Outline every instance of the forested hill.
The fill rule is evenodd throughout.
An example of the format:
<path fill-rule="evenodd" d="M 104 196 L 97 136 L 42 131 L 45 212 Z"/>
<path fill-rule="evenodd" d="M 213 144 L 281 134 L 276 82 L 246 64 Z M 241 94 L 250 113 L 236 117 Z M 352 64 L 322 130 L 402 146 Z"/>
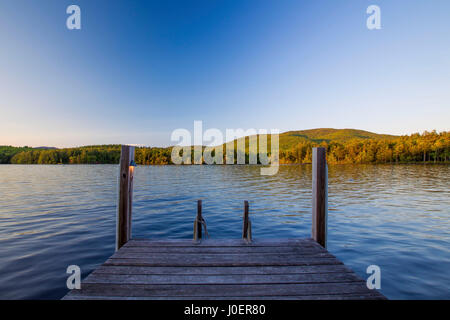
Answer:
<path fill-rule="evenodd" d="M 280 163 L 288 164 L 295 163 L 311 163 L 312 151 L 313 147 L 321 146 L 327 148 L 327 159 L 330 164 L 341 163 L 387 163 L 428 162 L 450 162 L 450 132 L 427 132 L 405 136 L 382 135 L 360 130 L 348 129 L 311 129 L 313 130 L 293 131 L 280 134 L 279 142 L 280 148 Z M 48 147 L 41 148 L 0 146 L 0 163 L 5 164 L 9 163 L 14 164 L 118 164 L 120 156 L 120 145 L 100 145 L 74 148 L 57 149 Z M 165 148 L 151 147 L 137 147 L 136 152 L 136 163 L 142 165 L 165 164 L 171 164 L 171 157 L 172 147 Z"/>
<path fill-rule="evenodd" d="M 279 138 L 280 140 L 280 149 L 288 150 L 294 147 L 299 143 L 311 142 L 312 143 L 339 143 L 344 144 L 353 140 L 392 140 L 400 137 L 396 136 L 383 134 L 378 134 L 366 131 L 353 129 L 342 129 L 323 128 L 319 129 L 314 129 L 298 131 L 291 131 L 280 134 Z"/>

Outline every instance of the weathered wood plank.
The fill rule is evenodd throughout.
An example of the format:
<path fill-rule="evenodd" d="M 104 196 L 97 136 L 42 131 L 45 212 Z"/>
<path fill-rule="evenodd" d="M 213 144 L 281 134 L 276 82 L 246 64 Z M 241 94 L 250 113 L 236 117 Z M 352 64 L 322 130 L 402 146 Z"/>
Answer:
<path fill-rule="evenodd" d="M 189 284 L 196 284 L 200 285 L 211 284 L 270 284 L 293 283 L 323 283 L 350 282 L 355 281 L 359 282 L 362 280 L 353 273 L 320 273 L 277 275 L 169 275 L 124 275 L 102 274 L 96 273 L 88 276 L 83 282 L 85 284 L 89 283 L 108 284 L 176 284 L 180 285 Z"/>
<path fill-rule="evenodd" d="M 192 247 L 193 246 L 219 247 L 238 246 L 254 247 L 261 246 L 309 246 L 319 246 L 313 239 L 276 239 L 254 240 L 250 243 L 248 243 L 242 239 L 202 239 L 202 241 L 198 243 L 190 240 L 155 240 L 135 239 L 131 239 L 123 247 L 144 246 L 154 246 L 152 247 L 161 246 L 165 247 L 170 246 Z"/>
<path fill-rule="evenodd" d="M 196 254 L 201 254 L 204 258 L 209 260 L 216 259 L 220 261 L 222 259 L 248 259 L 253 258 L 262 259 L 260 252 L 225 252 L 200 252 L 202 251 L 188 253 L 180 252 L 161 252 L 157 253 L 153 252 L 137 252 L 125 250 L 120 250 L 120 252 L 116 252 L 111 258 L 137 259 L 146 258 L 150 259 L 163 260 L 167 258 L 185 259 L 189 259 Z M 276 259 L 280 258 L 284 260 L 288 260 L 293 258 L 308 257 L 323 257 L 336 258 L 326 251 L 320 251 L 313 249 L 315 250 L 293 250 L 290 252 L 264 252 L 263 257 L 267 259 L 273 258 Z"/>
<path fill-rule="evenodd" d="M 275 266 L 280 265 L 318 265 L 341 264 L 340 261 L 333 257 L 302 257 L 290 256 L 284 257 L 280 255 L 259 255 L 255 256 L 241 255 L 204 255 L 200 256 L 190 255 L 184 255 L 182 260 L 180 256 L 160 255 L 150 258 L 138 258 L 134 259 L 116 258 L 111 258 L 106 261 L 104 265 L 123 265 L 146 266 L 258 266 L 271 265 Z"/>
<path fill-rule="evenodd" d="M 137 275 L 164 275 L 168 274 L 173 275 L 254 275 L 267 274 L 271 275 L 282 274 L 319 273 L 343 273 L 354 272 L 343 264 L 335 264 L 333 265 L 291 266 L 263 266 L 253 267 L 249 266 L 245 267 L 219 267 L 215 266 L 207 267 L 175 267 L 171 266 L 167 267 L 152 267 L 130 266 L 101 266 L 92 272 L 95 274 L 101 273 L 106 274 Z"/>
<path fill-rule="evenodd" d="M 317 295 L 283 296 L 260 296 L 256 297 L 228 296 L 227 297 L 217 296 L 213 297 L 209 296 L 194 296 L 196 297 L 188 296 L 169 296 L 161 297 L 157 296 L 135 297 L 105 296 L 88 296 L 68 295 L 63 298 L 65 300 L 134 300 L 382 300 L 386 298 L 378 293 L 360 293 L 358 294 L 347 294 L 325 295 L 321 294 Z"/>
<path fill-rule="evenodd" d="M 242 260 L 246 261 L 250 259 L 260 261 L 267 260 L 270 266 L 271 259 L 282 259 L 283 261 L 287 261 L 296 259 L 317 258 L 336 258 L 327 252 L 303 252 L 299 253 L 295 252 L 289 253 L 263 253 L 265 254 L 258 253 L 203 253 L 201 259 L 207 261 L 219 261 Z M 154 261 L 164 261 L 169 259 L 184 260 L 190 261 L 196 257 L 197 255 L 191 253 L 187 254 L 183 253 L 154 253 L 126 252 L 127 251 L 115 253 L 110 259 L 150 259 Z"/>
<path fill-rule="evenodd" d="M 221 297 L 234 297 L 238 292 L 240 296 L 247 297 L 282 296 L 321 295 L 322 294 L 327 295 L 350 294 L 366 294 L 372 292 L 365 286 L 365 282 L 359 282 L 326 283 L 286 284 L 245 284 L 233 285 L 229 284 L 219 285 L 191 285 L 187 284 L 181 285 L 138 284 L 91 284 L 87 283 L 82 285 L 80 290 L 71 290 L 70 295 L 76 295 L 80 296 L 85 295 L 91 296 L 100 295 L 104 296 L 137 297 L 155 296 L 166 297 L 181 296 L 192 297 L 200 296 Z"/>
<path fill-rule="evenodd" d="M 327 252 L 324 248 L 317 246 L 255 246 L 257 247 L 239 246 L 213 247 L 201 246 L 192 246 L 188 247 L 180 246 L 165 246 L 167 247 L 159 246 L 124 246 L 117 254 L 128 253 L 142 253 L 140 254 L 165 253 L 167 254 L 172 253 L 195 254 L 225 254 L 229 253 L 254 254 L 271 253 L 304 254 Z"/>

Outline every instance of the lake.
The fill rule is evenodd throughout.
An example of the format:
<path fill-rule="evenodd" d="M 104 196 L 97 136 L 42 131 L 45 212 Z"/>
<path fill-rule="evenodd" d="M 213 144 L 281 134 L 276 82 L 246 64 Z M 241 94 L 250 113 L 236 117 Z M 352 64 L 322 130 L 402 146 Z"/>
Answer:
<path fill-rule="evenodd" d="M 328 249 L 363 278 L 367 279 L 366 268 L 374 264 L 381 268 L 381 292 L 391 299 L 450 299 L 450 165 L 337 165 L 329 167 L 329 188 Z M 82 279 L 114 253 L 118 165 L 0 165 L 0 299 L 60 299 L 66 292 L 67 266 L 75 264 L 81 267 Z M 261 176 L 259 166 L 138 166 L 135 171 L 133 221 L 133 236 L 139 238 L 192 239 L 193 222 L 196 214 L 196 200 L 203 199 L 203 214 L 211 238 L 241 238 L 243 201 L 249 200 L 253 238 L 276 238 L 311 237 L 311 165 L 288 165 L 280 167 L 279 174 L 272 176 Z"/>

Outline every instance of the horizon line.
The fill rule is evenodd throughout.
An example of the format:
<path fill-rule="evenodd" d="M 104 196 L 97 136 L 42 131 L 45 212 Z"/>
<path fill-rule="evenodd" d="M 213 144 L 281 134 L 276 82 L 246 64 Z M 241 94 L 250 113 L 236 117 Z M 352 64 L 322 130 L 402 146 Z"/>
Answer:
<path fill-rule="evenodd" d="M 34 146 L 26 145 L 20 146 L 16 146 L 8 144 L 0 144 L 0 147 L 10 147 L 21 148 L 28 147 L 34 149 L 45 148 L 52 149 L 50 148 L 59 149 L 65 149 L 86 147 L 93 146 L 123 145 L 127 145 L 136 147 L 157 148 L 170 148 L 176 145 L 158 146 L 152 146 L 143 144 L 129 143 L 99 143 L 97 144 L 76 145 L 70 146 L 50 146 L 42 145 Z M 309 129 L 302 129 L 298 130 L 294 129 L 281 132 L 278 134 L 285 134 L 291 132 L 301 131 L 324 130 L 349 130 L 362 131 L 374 134 L 380 135 L 391 136 L 396 137 L 409 136 L 416 134 L 423 134 L 426 132 L 430 133 L 435 132 L 439 134 L 441 133 L 448 132 L 448 130 L 437 131 L 436 129 L 430 130 L 426 130 L 413 132 L 408 134 L 401 134 L 401 135 L 385 133 L 380 133 L 369 131 L 363 129 L 347 128 L 311 128 Z M 235 140 L 249 137 L 251 136 L 242 136 L 229 141 L 225 141 L 225 142 L 221 144 L 225 144 Z M 267 133 L 268 137 L 272 133 Z M 191 147 L 196 147 L 192 143 Z M 215 147 L 214 145 L 210 147 Z"/>

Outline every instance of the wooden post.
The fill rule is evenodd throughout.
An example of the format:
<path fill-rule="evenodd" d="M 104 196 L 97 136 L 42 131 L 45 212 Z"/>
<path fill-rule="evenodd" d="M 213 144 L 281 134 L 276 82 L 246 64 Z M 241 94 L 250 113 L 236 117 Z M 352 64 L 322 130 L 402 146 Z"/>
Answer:
<path fill-rule="evenodd" d="M 131 146 L 121 145 L 121 153 L 119 169 L 119 182 L 118 201 L 116 227 L 116 251 L 118 250 L 126 243 L 130 240 L 131 236 L 132 208 L 133 186 L 134 166 L 130 166 L 131 162 L 134 162 L 135 148 Z"/>
<path fill-rule="evenodd" d="M 197 216 L 194 222 L 194 240 L 196 241 L 202 238 L 202 200 L 198 200 L 197 205 Z"/>
<path fill-rule="evenodd" d="M 312 238 L 321 245 L 326 248 L 327 234 L 327 217 L 328 203 L 327 195 L 328 197 L 327 175 L 326 152 L 325 148 L 319 147 L 321 148 L 313 148 L 312 182 Z"/>
<path fill-rule="evenodd" d="M 251 223 L 249 219 L 249 206 L 248 201 L 244 201 L 244 208 L 243 225 L 243 229 L 242 238 L 246 240 L 251 241 Z"/>

